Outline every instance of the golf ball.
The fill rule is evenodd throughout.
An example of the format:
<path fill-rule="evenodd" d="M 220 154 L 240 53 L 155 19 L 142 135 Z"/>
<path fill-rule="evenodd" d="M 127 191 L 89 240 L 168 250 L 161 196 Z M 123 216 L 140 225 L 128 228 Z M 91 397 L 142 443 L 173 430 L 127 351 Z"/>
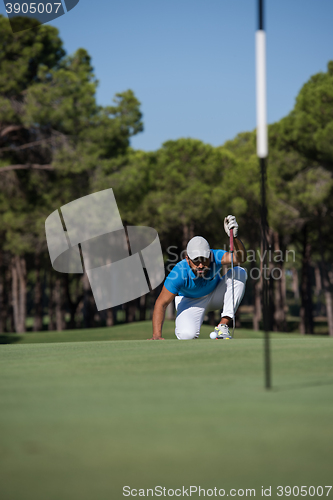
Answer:
<path fill-rule="evenodd" d="M 212 339 L 216 339 L 217 335 L 217 333 L 215 332 L 211 332 L 210 335 L 211 340 Z"/>

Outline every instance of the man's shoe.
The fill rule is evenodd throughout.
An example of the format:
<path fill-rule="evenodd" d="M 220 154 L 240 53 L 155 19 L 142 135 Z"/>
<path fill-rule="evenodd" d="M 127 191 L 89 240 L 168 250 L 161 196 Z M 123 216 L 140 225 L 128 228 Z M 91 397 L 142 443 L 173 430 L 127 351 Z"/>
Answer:
<path fill-rule="evenodd" d="M 228 325 L 224 324 L 219 324 L 215 329 L 210 335 L 211 338 L 213 338 L 213 334 L 217 335 L 216 336 L 215 338 L 218 339 L 222 339 L 227 340 L 232 339 L 232 335 L 231 337 L 229 329 Z"/>

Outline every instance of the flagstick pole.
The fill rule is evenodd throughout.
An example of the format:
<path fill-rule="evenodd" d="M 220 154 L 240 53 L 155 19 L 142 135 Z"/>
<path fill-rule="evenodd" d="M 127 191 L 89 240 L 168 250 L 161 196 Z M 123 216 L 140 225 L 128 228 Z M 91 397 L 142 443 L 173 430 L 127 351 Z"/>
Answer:
<path fill-rule="evenodd" d="M 267 120 L 266 76 L 266 34 L 264 30 L 264 17 L 263 6 L 264 0 L 258 0 L 258 29 L 256 32 L 256 92 L 257 114 L 257 155 L 259 159 L 260 172 L 261 176 L 261 226 L 263 259 L 262 266 L 262 298 L 264 338 L 265 389 L 271 389 L 270 339 L 269 330 L 269 297 L 268 292 L 269 288 L 269 274 L 266 277 L 266 270 L 269 273 L 269 266 L 267 266 L 267 217 L 266 194 L 266 160 L 268 153 Z"/>

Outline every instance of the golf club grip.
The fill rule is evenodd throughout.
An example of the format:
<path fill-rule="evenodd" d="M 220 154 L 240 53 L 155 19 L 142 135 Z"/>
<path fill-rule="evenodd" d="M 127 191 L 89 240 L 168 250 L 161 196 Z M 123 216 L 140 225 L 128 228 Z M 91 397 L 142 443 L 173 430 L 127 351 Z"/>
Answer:
<path fill-rule="evenodd" d="M 231 229 L 230 232 L 230 252 L 233 252 L 234 250 L 234 244 L 233 233 L 233 229 Z"/>

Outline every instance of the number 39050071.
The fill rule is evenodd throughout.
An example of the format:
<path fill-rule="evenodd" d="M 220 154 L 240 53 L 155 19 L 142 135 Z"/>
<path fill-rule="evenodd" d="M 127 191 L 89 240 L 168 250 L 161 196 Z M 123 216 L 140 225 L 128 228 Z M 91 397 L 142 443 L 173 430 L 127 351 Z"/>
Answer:
<path fill-rule="evenodd" d="M 306 495 L 313 496 L 328 496 L 333 486 L 317 486 L 317 488 L 314 486 L 292 486 L 294 487 L 288 486 L 277 486 L 277 496 L 308 496 Z M 325 492 L 325 488 L 327 489 Z"/>
<path fill-rule="evenodd" d="M 50 14 L 54 11 L 56 14 L 62 4 L 60 3 L 23 3 L 21 4 L 17 3 L 11 4 L 13 3 L 6 3 L 6 11 L 8 15 L 13 13 L 17 14 L 21 13 L 23 14 L 32 13 L 30 14 L 38 13 L 43 14 L 41 13 L 46 13 Z"/>

